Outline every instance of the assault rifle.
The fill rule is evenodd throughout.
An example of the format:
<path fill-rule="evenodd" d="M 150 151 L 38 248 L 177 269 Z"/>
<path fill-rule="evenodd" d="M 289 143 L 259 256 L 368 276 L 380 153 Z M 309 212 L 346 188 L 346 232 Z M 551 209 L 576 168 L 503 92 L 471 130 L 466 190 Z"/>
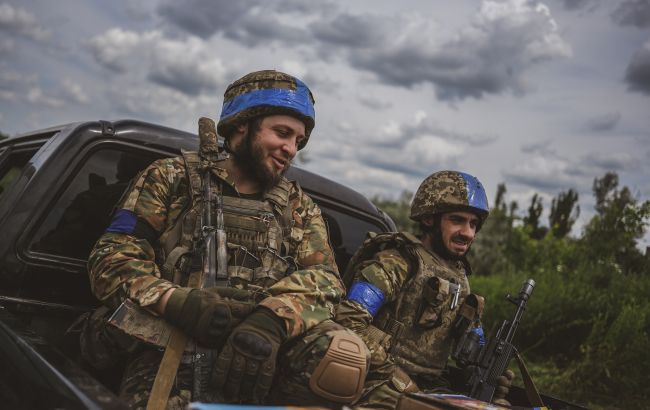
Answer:
<path fill-rule="evenodd" d="M 228 281 L 227 266 L 226 236 L 223 213 L 223 201 L 221 193 L 215 190 L 213 178 L 211 169 L 219 159 L 219 152 L 215 124 L 213 120 L 202 116 L 199 120 L 199 134 L 200 146 L 199 153 L 202 168 L 203 210 L 201 218 L 201 240 L 197 241 L 201 252 L 195 252 L 195 256 L 202 256 L 202 271 L 200 288 L 208 288 L 219 286 L 227 286 Z M 207 348 L 197 345 L 194 360 L 194 378 L 192 398 L 196 401 L 205 401 L 213 363 L 217 355 L 216 349 Z M 213 219 L 213 202 L 216 206 L 216 227 Z"/>
<path fill-rule="evenodd" d="M 203 212 L 201 220 L 202 230 L 202 238 L 201 243 L 203 260 L 202 265 L 203 274 L 201 288 L 209 288 L 218 285 L 222 286 L 228 284 L 227 264 L 226 235 L 224 224 L 223 209 L 223 200 L 220 192 L 215 192 L 211 170 L 212 166 L 219 160 L 219 152 L 214 121 L 208 118 L 202 117 L 199 121 L 199 131 L 200 147 L 199 154 L 202 162 L 203 206 Z M 213 202 L 216 206 L 216 227 L 213 221 Z"/>
<path fill-rule="evenodd" d="M 527 279 L 522 286 L 516 299 L 509 294 L 505 298 L 516 306 L 516 311 L 512 320 L 504 320 L 495 336 L 486 344 L 480 342 L 480 335 L 473 331 L 466 332 L 460 339 L 452 355 L 458 366 L 465 371 L 469 377 L 466 379 L 470 397 L 486 402 L 491 402 L 498 384 L 496 379 L 503 374 L 513 356 L 517 356 L 527 392 L 532 405 L 542 405 L 541 400 L 523 364 L 520 360 L 516 349 L 512 342 L 536 282 L 532 279 Z"/>

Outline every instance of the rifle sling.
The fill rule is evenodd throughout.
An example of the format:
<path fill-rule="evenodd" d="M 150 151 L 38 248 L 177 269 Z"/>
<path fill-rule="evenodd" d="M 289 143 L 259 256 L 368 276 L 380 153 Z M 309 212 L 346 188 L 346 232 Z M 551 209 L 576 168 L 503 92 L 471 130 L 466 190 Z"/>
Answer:
<path fill-rule="evenodd" d="M 153 410 L 164 409 L 168 401 L 172 386 L 175 379 L 182 356 L 189 338 L 180 330 L 174 327 L 156 375 L 147 405 L 147 410 Z M 199 288 L 201 283 L 202 270 L 192 271 L 189 278 L 188 286 L 194 288 Z"/>
<path fill-rule="evenodd" d="M 514 353 L 522 378 L 525 388 L 526 394 L 531 405 L 535 407 L 539 407 L 544 406 L 538 390 L 535 385 L 517 349 L 513 349 Z"/>

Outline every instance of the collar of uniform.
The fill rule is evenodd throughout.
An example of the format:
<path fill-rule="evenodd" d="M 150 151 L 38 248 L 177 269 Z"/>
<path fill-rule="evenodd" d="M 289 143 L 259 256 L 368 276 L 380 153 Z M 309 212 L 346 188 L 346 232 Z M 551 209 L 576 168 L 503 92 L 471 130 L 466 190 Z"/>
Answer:
<path fill-rule="evenodd" d="M 222 181 L 227 183 L 229 185 L 238 193 L 240 192 L 237 190 L 235 182 L 229 174 L 227 170 L 224 168 L 213 166 L 211 169 L 212 174 L 218 178 Z"/>
<path fill-rule="evenodd" d="M 288 198 L 288 194 L 290 189 L 291 183 L 286 177 L 282 175 L 278 183 L 269 190 L 264 193 L 264 199 L 267 199 L 282 206 L 287 205 L 279 198 Z M 214 166 L 211 169 L 212 174 L 232 187 L 238 195 L 241 195 L 238 190 L 235 182 L 225 168 Z"/>

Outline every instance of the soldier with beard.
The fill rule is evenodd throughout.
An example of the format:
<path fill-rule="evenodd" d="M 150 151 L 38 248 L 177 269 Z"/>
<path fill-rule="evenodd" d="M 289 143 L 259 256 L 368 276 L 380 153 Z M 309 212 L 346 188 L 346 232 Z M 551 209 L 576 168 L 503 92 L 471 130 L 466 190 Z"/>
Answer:
<path fill-rule="evenodd" d="M 180 329 L 198 345 L 218 352 L 208 387 L 212 394 L 198 395 L 193 351 L 184 353 L 168 403 L 167 408 L 182 408 L 191 400 L 263 403 L 273 400 L 305 404 L 348 402 L 359 394 L 369 353 L 356 334 L 331 321 L 335 305 L 344 292 L 320 209 L 296 184 L 283 176 L 297 152 L 306 145 L 315 123 L 313 95 L 301 80 L 280 72 L 269 70 L 250 73 L 227 87 L 217 131 L 224 139 L 224 152 L 210 165 L 195 153 L 185 153 L 180 157 L 156 161 L 138 176 L 119 204 L 111 224 L 97 243 L 89 259 L 90 284 L 94 293 L 109 309 L 115 309 L 127 299 Z M 227 280 L 215 288 L 200 289 L 187 285 L 192 273 L 200 267 L 203 255 L 196 245 L 202 230 L 211 228 L 200 226 L 204 198 L 201 191 L 204 178 L 209 178 L 222 206 L 227 242 Z M 140 345 L 132 348 L 119 393 L 134 409 L 146 406 L 162 354 L 158 348 Z M 320 379 L 337 380 L 341 365 L 359 375 L 356 385 L 319 383 Z M 314 357 L 331 357 L 326 353 L 340 345 L 355 348 L 342 354 L 349 359 L 320 362 Z M 274 390 L 295 393 L 292 397 L 267 397 L 273 382 L 283 387 Z M 111 339 L 103 334 L 87 338 L 92 341 Z M 110 351 L 89 346 L 91 353 Z"/>
<path fill-rule="evenodd" d="M 371 235 L 353 258 L 343 280 L 350 286 L 347 297 L 337 308 L 336 321 L 359 334 L 371 351 L 371 363 L 363 394 L 357 404 L 362 407 L 394 409 L 402 393 L 419 391 L 430 392 L 449 392 L 449 384 L 445 377 L 445 368 L 453 343 L 463 332 L 472 331 L 482 333 L 480 322 L 483 306 L 483 298 L 471 293 L 468 279 L 471 269 L 466 256 L 477 233 L 489 214 L 486 192 L 478 179 L 468 174 L 454 171 L 441 171 L 431 175 L 423 181 L 413 199 L 410 218 L 420 223 L 421 235 L 417 236 L 405 232 Z M 507 393 L 510 380 L 506 380 L 497 401 Z"/>

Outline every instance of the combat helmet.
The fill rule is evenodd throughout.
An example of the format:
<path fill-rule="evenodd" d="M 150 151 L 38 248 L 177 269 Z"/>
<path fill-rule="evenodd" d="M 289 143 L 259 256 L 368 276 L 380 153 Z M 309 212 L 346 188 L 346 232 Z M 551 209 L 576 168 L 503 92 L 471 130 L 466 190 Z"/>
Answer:
<path fill-rule="evenodd" d="M 288 74 L 273 70 L 264 70 L 250 73 L 237 80 L 228 86 L 225 92 L 221 115 L 217 127 L 218 134 L 222 136 L 228 135 L 239 125 L 259 116 L 276 115 L 289 115 L 299 118 L 305 125 L 305 137 L 298 146 L 298 150 L 303 149 L 315 124 L 314 99 L 310 90 L 302 81 Z"/>
<path fill-rule="evenodd" d="M 420 220 L 423 216 L 455 211 L 468 211 L 476 213 L 482 223 L 487 218 L 489 211 L 487 197 L 484 187 L 476 177 L 466 173 L 454 171 L 441 171 L 432 174 L 421 183 L 412 201 L 410 218 L 416 221 Z"/>

